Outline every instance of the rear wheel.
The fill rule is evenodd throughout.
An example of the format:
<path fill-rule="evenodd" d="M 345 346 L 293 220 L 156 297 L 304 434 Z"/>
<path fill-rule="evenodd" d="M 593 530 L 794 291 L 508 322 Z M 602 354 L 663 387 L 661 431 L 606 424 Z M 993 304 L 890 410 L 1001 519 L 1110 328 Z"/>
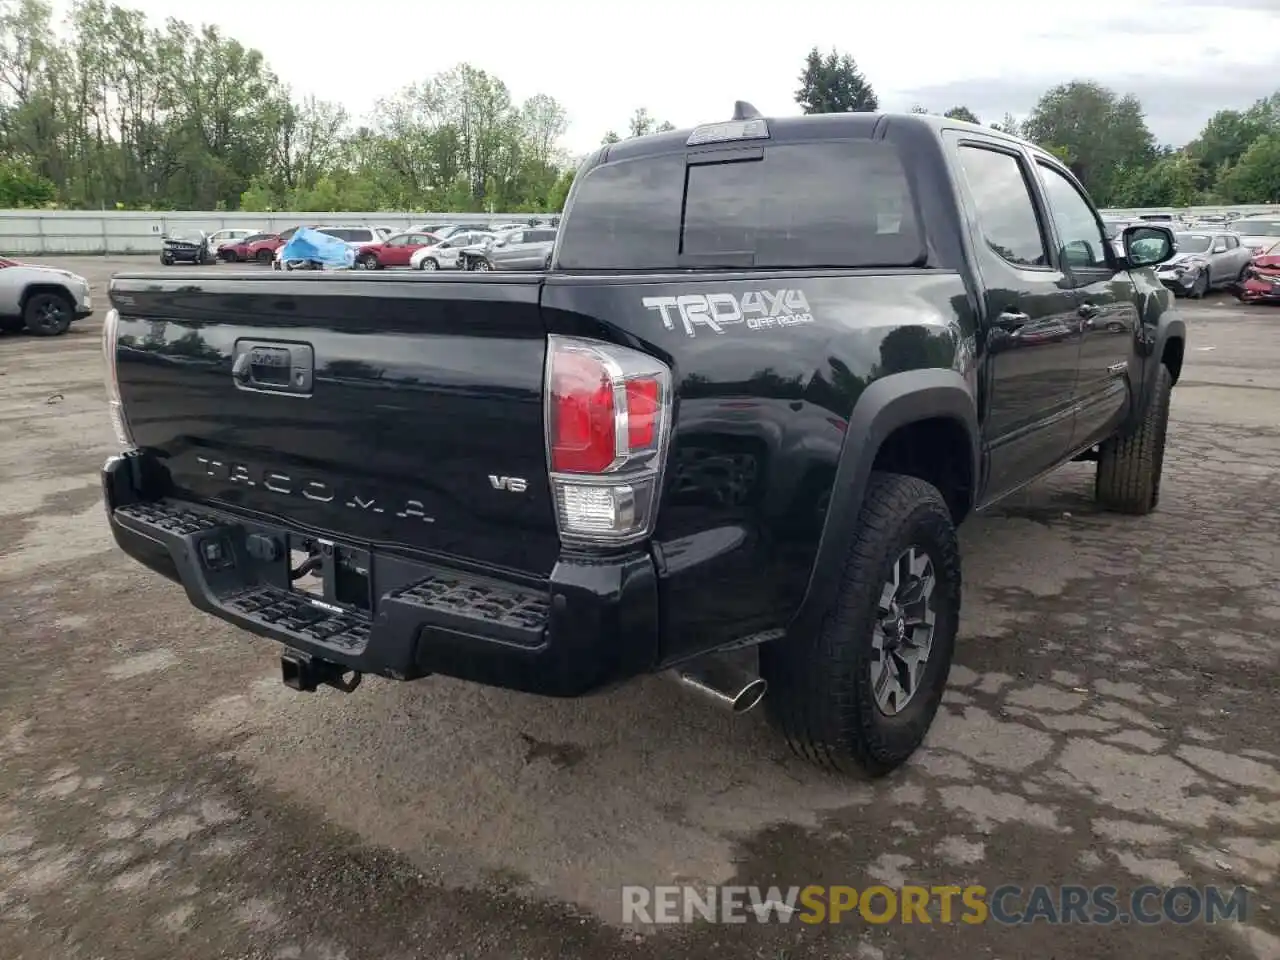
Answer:
<path fill-rule="evenodd" d="M 274 252 L 270 250 L 260 250 L 255 254 L 255 259 L 262 264 L 271 264 L 274 258 Z"/>
<path fill-rule="evenodd" d="M 761 673 L 768 682 L 767 706 L 772 720 L 798 755 L 828 769 L 880 776 L 903 764 L 920 745 L 937 712 L 949 673 L 959 618 L 961 583 L 959 547 L 951 514 L 938 489 L 922 480 L 901 474 L 874 473 L 867 490 L 835 599 L 814 636 L 791 635 L 761 647 Z"/>
<path fill-rule="evenodd" d="M 72 321 L 74 306 L 67 296 L 50 292 L 39 292 L 30 296 L 25 305 L 23 313 L 24 324 L 31 333 L 42 336 L 55 336 L 63 334 L 68 330 Z"/>
<path fill-rule="evenodd" d="M 1158 505 L 1166 443 L 1168 417 L 1173 379 L 1169 368 L 1161 363 L 1157 369 L 1155 386 L 1141 423 L 1136 431 L 1124 438 L 1114 437 L 1104 442 L 1100 447 L 1095 484 L 1095 497 L 1102 505 L 1117 512 L 1139 515 L 1149 514 Z"/>
<path fill-rule="evenodd" d="M 481 271 L 487 272 L 492 270 L 492 264 L 485 258 L 481 257 L 474 260 L 474 270 Z"/>
<path fill-rule="evenodd" d="M 438 262 L 432 258 L 425 258 L 421 264 L 421 269 L 428 271 L 433 271 L 438 270 L 439 266 Z"/>

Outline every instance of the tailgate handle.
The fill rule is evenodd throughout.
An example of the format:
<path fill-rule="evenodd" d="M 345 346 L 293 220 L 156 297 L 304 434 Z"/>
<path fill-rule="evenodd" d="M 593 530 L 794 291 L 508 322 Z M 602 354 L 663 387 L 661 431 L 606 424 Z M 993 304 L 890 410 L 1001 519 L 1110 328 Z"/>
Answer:
<path fill-rule="evenodd" d="M 231 374 L 237 388 L 251 391 L 297 395 L 311 395 L 314 377 L 314 351 L 310 345 L 277 341 L 239 340 L 235 344 Z"/>

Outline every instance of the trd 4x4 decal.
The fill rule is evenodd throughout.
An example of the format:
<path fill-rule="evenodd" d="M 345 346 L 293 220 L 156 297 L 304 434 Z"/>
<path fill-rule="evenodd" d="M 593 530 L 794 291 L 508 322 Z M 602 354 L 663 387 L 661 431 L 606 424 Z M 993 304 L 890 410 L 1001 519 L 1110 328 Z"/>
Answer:
<path fill-rule="evenodd" d="M 702 326 L 722 335 L 726 325 L 744 323 L 753 330 L 810 323 L 814 320 L 806 297 L 802 290 L 785 288 L 775 291 L 751 291 L 738 296 L 728 292 L 671 296 L 645 297 L 642 301 L 646 309 L 658 311 L 666 328 L 672 330 L 678 317 L 688 337 L 696 337 L 696 326 Z"/>

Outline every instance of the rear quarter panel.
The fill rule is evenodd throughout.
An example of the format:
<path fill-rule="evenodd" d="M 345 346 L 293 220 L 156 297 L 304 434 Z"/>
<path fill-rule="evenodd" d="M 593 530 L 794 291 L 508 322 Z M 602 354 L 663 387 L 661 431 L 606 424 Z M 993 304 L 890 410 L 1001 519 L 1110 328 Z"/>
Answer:
<path fill-rule="evenodd" d="M 835 275 L 830 273 L 714 274 L 615 277 L 550 275 L 543 292 L 543 317 L 549 331 L 603 339 L 647 351 L 672 365 L 676 396 L 676 416 L 654 543 L 662 578 L 663 660 L 667 663 L 755 632 L 782 628 L 798 609 L 809 582 L 843 450 L 866 439 L 846 433 L 855 406 L 870 382 L 895 373 L 931 367 L 960 370 L 972 386 L 973 328 L 968 296 L 959 273 L 930 270 Z M 696 309 L 699 296 L 719 296 L 721 317 L 732 317 L 726 295 L 739 305 L 744 317 L 710 326 Z M 773 316 L 754 314 L 747 307 L 781 301 L 804 306 Z M 689 323 L 678 303 L 695 304 Z M 654 304 L 674 298 L 677 306 L 661 309 Z"/>

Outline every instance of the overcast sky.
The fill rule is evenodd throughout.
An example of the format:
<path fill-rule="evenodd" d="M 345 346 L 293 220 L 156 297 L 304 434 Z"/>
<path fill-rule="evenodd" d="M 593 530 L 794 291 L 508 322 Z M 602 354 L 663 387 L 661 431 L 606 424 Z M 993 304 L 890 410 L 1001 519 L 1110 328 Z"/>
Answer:
<path fill-rule="evenodd" d="M 1008 0 L 922 0 L 885 4 L 880 13 L 848 0 L 643 0 L 426 0 L 410 3 L 274 0 L 190 3 L 179 0 L 116 0 L 145 11 L 159 23 L 167 16 L 217 24 L 224 32 L 259 50 L 294 92 L 343 102 L 356 117 L 367 113 L 378 98 L 464 61 L 500 76 L 517 100 L 542 91 L 557 98 L 570 114 L 566 148 L 577 154 L 595 147 L 608 128 L 624 132 L 628 116 L 638 105 L 680 127 L 729 117 L 734 99 L 750 100 L 765 114 L 795 114 L 794 94 L 804 55 L 814 44 L 851 53 L 880 96 L 882 109 L 905 110 L 916 102 L 939 112 L 963 103 L 988 124 L 1008 111 L 1023 117 L 1047 87 L 1074 78 L 1091 78 L 1141 98 L 1156 139 L 1179 145 L 1194 137 L 1207 118 L 1223 107 L 1243 108 L 1280 88 L 1280 0 L 1135 0 L 1082 4 L 1080 15 L 1070 15 L 1071 5 Z"/>

